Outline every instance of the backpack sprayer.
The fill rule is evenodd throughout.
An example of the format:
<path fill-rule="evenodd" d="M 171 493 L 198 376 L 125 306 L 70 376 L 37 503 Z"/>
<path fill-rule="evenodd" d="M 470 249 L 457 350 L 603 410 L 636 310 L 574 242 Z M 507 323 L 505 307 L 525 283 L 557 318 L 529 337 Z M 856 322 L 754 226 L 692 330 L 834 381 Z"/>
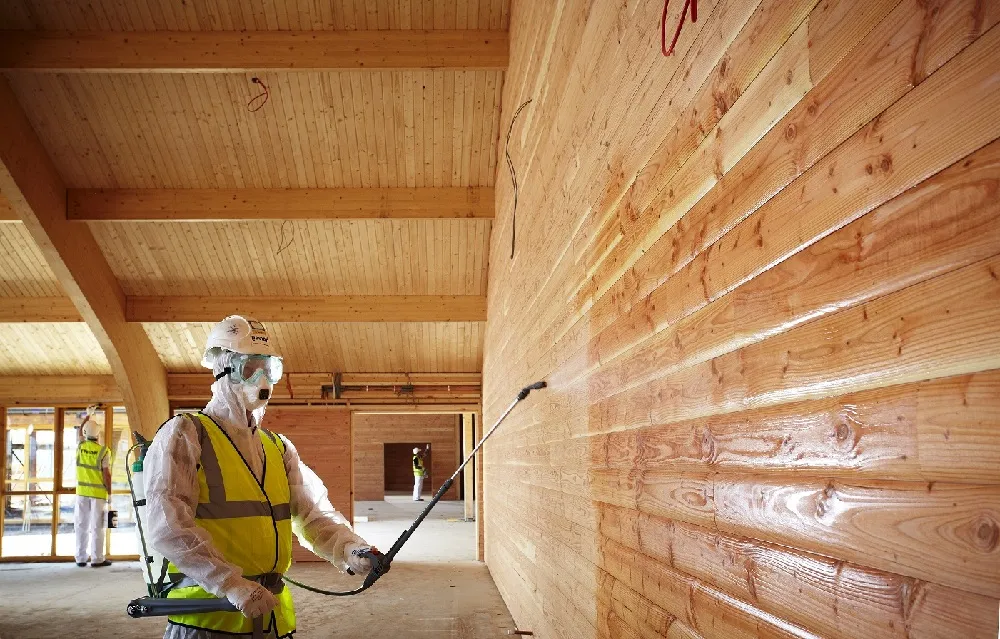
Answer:
<path fill-rule="evenodd" d="M 168 598 L 168 594 L 173 585 L 167 577 L 167 559 L 149 550 L 145 542 L 141 520 L 146 504 L 141 474 L 145 455 L 150 443 L 135 432 L 136 443 L 128 452 L 126 458 L 137 449 L 141 452 L 131 467 L 126 464 L 145 567 L 145 578 L 149 596 L 136 599 L 128 604 L 126 610 L 128 615 L 134 618 L 216 612 L 237 612 L 236 607 L 225 598 L 196 599 Z M 358 554 L 371 560 L 372 569 L 360 587 L 349 591 L 330 591 L 303 584 L 283 575 L 283 580 L 309 591 L 329 596 L 350 596 L 362 593 L 390 570 L 393 559 L 429 513 L 451 487 L 458 476 L 518 403 L 525 399 L 531 391 L 547 387 L 545 381 L 540 381 L 520 389 L 516 397 L 453 474 L 442 485 L 418 517 L 398 538 L 387 553 L 383 554 L 374 549 L 362 551 Z"/>

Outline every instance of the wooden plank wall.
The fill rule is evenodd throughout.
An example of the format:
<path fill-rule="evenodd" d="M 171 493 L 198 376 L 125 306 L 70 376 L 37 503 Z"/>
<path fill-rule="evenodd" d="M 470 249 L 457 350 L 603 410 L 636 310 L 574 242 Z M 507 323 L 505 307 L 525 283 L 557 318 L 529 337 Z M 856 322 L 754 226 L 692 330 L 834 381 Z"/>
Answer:
<path fill-rule="evenodd" d="M 325 484 L 331 504 L 349 520 L 353 522 L 351 435 L 351 414 L 348 409 L 337 407 L 275 407 L 268 408 L 264 422 L 264 427 L 287 437 L 296 448 L 301 458 Z M 318 557 L 300 546 L 296 540 L 293 551 L 293 560 L 298 561 L 320 561 Z"/>
<path fill-rule="evenodd" d="M 673 57 L 659 54 L 660 1 L 633 3 L 515 3 L 512 11 L 510 71 L 505 84 L 501 130 L 506 132 L 517 105 L 530 98 L 511 135 L 510 152 L 519 183 L 515 257 L 510 258 L 513 193 L 505 174 L 497 183 L 497 217 L 492 239 L 484 369 L 484 422 L 492 423 L 521 386 L 544 377 L 551 386 L 522 403 L 485 448 L 485 546 L 491 572 L 518 625 L 540 638 L 635 637 L 735 638 L 748 637 L 996 637 L 1000 591 L 1000 135 L 1000 3 L 969 0 L 702 0 L 697 23 L 686 22 Z M 684 3 L 669 3 L 668 37 Z"/>
<path fill-rule="evenodd" d="M 425 480 L 425 491 L 433 492 L 455 471 L 459 463 L 459 415 L 425 414 L 355 414 L 353 419 L 354 429 L 354 468 L 355 500 L 384 500 L 384 455 L 383 448 L 385 443 L 424 442 L 431 444 L 431 456 L 430 477 Z M 451 500 L 460 499 L 457 483 L 442 499 Z"/>

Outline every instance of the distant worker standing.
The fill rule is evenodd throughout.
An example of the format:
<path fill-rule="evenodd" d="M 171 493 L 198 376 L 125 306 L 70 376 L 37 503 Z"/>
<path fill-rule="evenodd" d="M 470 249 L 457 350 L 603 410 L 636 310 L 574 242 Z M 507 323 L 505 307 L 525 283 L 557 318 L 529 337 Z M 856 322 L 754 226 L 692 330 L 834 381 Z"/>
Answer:
<path fill-rule="evenodd" d="M 109 449 L 98 442 L 100 427 L 92 418 L 97 410 L 97 406 L 90 406 L 80 427 L 83 439 L 78 447 L 76 459 L 76 475 L 77 479 L 75 517 L 74 523 L 76 544 L 75 555 L 77 566 L 85 567 L 89 557 L 92 568 L 108 566 L 112 563 L 106 560 L 104 552 L 107 522 L 106 507 L 111 489 L 110 461 L 111 457 Z"/>
<path fill-rule="evenodd" d="M 413 450 L 412 464 L 414 477 L 414 484 L 413 501 L 424 501 L 421 497 L 423 483 L 426 472 L 424 461 L 424 451 L 416 446 Z"/>

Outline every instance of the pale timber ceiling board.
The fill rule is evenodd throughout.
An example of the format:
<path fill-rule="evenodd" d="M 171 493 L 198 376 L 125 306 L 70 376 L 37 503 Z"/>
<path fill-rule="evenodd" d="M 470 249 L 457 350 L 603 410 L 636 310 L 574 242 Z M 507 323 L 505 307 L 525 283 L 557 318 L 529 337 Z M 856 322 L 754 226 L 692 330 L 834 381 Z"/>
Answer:
<path fill-rule="evenodd" d="M 402 371 L 439 372 L 475 372 L 481 369 L 484 322 L 424 323 L 385 323 L 268 323 L 276 349 L 283 356 L 288 372 L 345 371 L 387 372 Z M 158 323 L 143 325 L 169 372 L 199 372 L 202 351 L 211 323 Z"/>
<path fill-rule="evenodd" d="M 147 222 L 139 223 L 88 222 L 126 295 L 210 295 L 249 296 L 378 295 L 485 295 L 490 220 L 368 220 L 364 221 L 327 221 L 241 222 L 192 224 Z"/>
<path fill-rule="evenodd" d="M 0 375 L 42 375 L 111 374 L 111 368 L 98 342 L 85 322 L 74 323 L 0 323 Z"/>
<path fill-rule="evenodd" d="M 65 294 L 56 277 L 23 224 L 17 223 L 2 223 L 0 227 L 0 297 L 61 297 Z"/>
<path fill-rule="evenodd" d="M 495 174 L 502 71 L 427 71 L 365 72 L 309 72 L 260 74 L 271 96 L 259 110 L 250 113 L 246 104 L 261 92 L 249 74 L 87 74 L 71 75 L 10 72 L 6 76 L 69 188 L 280 188 L 492 186 Z"/>
<path fill-rule="evenodd" d="M 0 6 L 0 27 L 7 29 L 144 31 L 157 30 L 193 31 L 238 30 L 367 30 L 402 29 L 456 29 L 507 30 L 509 25 L 510 0 L 413 0 L 402 2 L 386 2 L 382 0 L 333 0 L 321 2 L 310 0 L 263 0 L 251 3 L 222 0 L 132 0 L 125 2 L 118 0 L 5 0 Z"/>

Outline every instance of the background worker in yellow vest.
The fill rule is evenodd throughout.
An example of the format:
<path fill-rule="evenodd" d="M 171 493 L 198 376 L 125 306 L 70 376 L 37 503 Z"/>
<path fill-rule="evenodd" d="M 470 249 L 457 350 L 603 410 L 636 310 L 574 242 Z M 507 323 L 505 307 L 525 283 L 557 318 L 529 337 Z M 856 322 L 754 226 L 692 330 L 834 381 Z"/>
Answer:
<path fill-rule="evenodd" d="M 424 453 L 422 449 L 415 447 L 413 450 L 412 464 L 414 477 L 414 482 L 413 501 L 424 501 L 421 497 L 422 488 L 426 471 L 424 463 Z"/>
<path fill-rule="evenodd" d="M 144 460 L 148 540 L 154 550 L 169 560 L 168 575 L 176 586 L 168 595 L 173 598 L 225 597 L 241 611 L 170 616 L 165 638 L 207 639 L 238 636 L 286 637 L 295 631 L 295 617 L 290 591 L 280 578 L 290 565 L 293 531 L 304 546 L 341 569 L 363 574 L 371 570 L 371 561 L 360 554 L 371 547 L 353 532 L 345 518 L 331 506 L 323 482 L 301 460 L 294 446 L 283 436 L 268 431 L 261 425 L 272 388 L 282 375 L 282 361 L 274 351 L 263 323 L 231 315 L 211 330 L 201 364 L 213 370 L 212 398 L 201 413 L 177 416 L 166 422 L 155 436 Z"/>
<path fill-rule="evenodd" d="M 111 457 L 109 449 L 99 443 L 100 426 L 92 419 L 97 406 L 90 406 L 80 428 L 83 439 L 78 446 L 76 458 L 76 474 L 77 482 L 74 526 L 75 532 L 75 559 L 78 567 L 85 567 L 89 558 L 92 567 L 104 567 L 112 564 L 106 560 L 104 551 L 107 522 L 106 507 L 111 487 L 110 463 Z"/>

